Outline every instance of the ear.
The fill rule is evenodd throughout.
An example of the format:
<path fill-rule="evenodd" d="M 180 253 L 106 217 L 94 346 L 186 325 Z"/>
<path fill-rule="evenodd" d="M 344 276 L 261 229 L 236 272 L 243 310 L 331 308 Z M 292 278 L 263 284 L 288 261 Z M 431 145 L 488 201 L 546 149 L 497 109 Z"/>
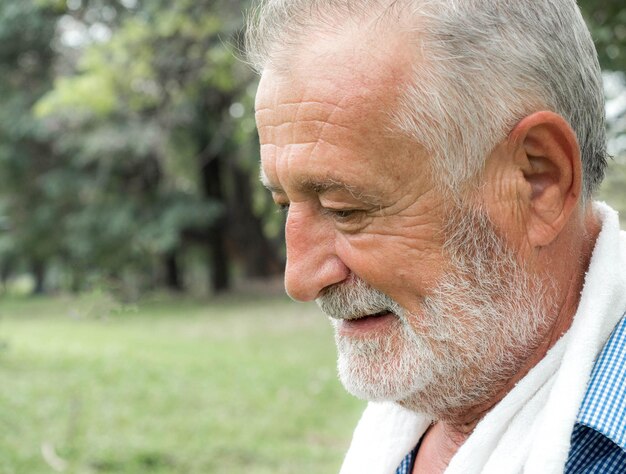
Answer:
<path fill-rule="evenodd" d="M 509 135 L 509 141 L 514 147 L 514 161 L 520 167 L 523 177 L 521 181 L 521 198 L 524 209 L 527 242 L 534 248 L 548 245 L 556 238 L 565 226 L 576 207 L 582 191 L 582 168 L 579 148 L 575 133 L 566 121 L 560 115 L 547 111 L 541 111 L 528 116 L 519 122 Z"/>

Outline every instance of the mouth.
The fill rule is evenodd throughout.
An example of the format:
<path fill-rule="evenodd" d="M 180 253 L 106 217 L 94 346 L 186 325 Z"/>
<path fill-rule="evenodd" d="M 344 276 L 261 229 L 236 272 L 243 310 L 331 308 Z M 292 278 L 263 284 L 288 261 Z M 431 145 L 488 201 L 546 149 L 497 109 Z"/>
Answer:
<path fill-rule="evenodd" d="M 337 316 L 331 315 L 332 318 L 340 320 L 348 321 L 352 322 L 353 321 L 360 321 L 379 317 L 384 316 L 389 314 L 393 314 L 389 310 L 385 309 L 376 313 L 372 313 L 356 315 L 345 315 Z"/>
<path fill-rule="evenodd" d="M 339 333 L 344 336 L 359 337 L 364 337 L 369 334 L 376 333 L 383 330 L 397 318 L 395 314 L 387 310 L 384 310 L 376 313 L 340 318 L 336 327 Z"/>

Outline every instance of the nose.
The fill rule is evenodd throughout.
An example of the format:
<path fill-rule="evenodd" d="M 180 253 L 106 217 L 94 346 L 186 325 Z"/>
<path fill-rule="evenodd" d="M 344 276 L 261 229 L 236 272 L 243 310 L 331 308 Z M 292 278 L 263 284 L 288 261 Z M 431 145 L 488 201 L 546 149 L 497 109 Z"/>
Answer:
<path fill-rule="evenodd" d="M 288 294 L 292 299 L 299 301 L 310 301 L 316 299 L 324 288 L 343 281 L 350 275 L 350 271 L 337 254 L 335 248 L 335 232 L 333 224 L 320 217 L 316 217 L 315 213 L 299 208 L 292 204 L 288 214 L 285 230 L 286 235 L 287 259 L 285 274 L 285 287 Z"/>

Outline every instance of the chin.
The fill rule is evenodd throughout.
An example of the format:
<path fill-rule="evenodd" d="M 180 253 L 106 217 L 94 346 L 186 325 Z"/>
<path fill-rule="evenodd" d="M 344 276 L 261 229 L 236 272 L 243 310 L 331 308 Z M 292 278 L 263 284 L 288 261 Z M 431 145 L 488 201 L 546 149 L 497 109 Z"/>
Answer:
<path fill-rule="evenodd" d="M 424 366 L 421 362 L 420 357 L 415 355 L 415 351 L 407 350 L 407 341 L 403 334 L 403 330 L 398 334 L 389 333 L 379 334 L 376 338 L 356 339 L 336 334 L 336 340 L 338 351 L 338 372 L 340 380 L 347 391 L 358 398 L 370 401 L 398 401 L 410 398 L 414 398 L 428 385 L 423 375 Z"/>
<path fill-rule="evenodd" d="M 420 392 L 425 388 L 413 380 L 397 380 L 382 379 L 379 375 L 372 372 L 355 371 L 345 367 L 340 360 L 338 363 L 339 377 L 342 384 L 348 393 L 356 397 L 367 401 L 380 402 L 386 401 L 395 402 L 401 402 L 405 400 L 419 398 Z"/>

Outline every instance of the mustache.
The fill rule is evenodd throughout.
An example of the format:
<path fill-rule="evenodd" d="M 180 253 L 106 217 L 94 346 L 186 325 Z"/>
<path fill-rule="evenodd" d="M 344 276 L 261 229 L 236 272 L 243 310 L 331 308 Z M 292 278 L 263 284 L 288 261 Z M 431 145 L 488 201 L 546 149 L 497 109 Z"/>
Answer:
<path fill-rule="evenodd" d="M 332 286 L 325 289 L 322 295 L 315 300 L 322 311 L 328 316 L 335 319 L 357 319 L 362 317 L 379 313 L 388 312 L 394 313 L 398 316 L 402 316 L 403 311 L 400 305 L 384 293 L 372 287 L 359 277 L 353 275 L 346 281 Z"/>

